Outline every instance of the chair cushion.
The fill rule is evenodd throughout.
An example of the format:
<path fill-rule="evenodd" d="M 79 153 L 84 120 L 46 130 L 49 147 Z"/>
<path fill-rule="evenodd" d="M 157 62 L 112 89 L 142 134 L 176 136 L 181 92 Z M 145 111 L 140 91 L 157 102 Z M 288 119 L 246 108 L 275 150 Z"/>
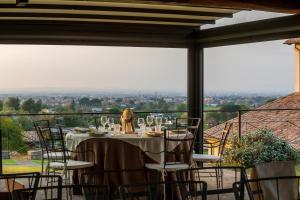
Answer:
<path fill-rule="evenodd" d="M 221 161 L 221 157 L 219 156 L 214 155 L 202 154 L 194 154 L 193 153 L 192 158 L 194 161 L 209 162 L 214 162 Z"/>
<path fill-rule="evenodd" d="M 63 152 L 50 152 L 49 154 L 45 153 L 47 154 L 43 154 L 43 158 L 48 159 L 48 155 L 49 157 L 49 159 L 56 159 L 60 160 L 58 159 L 63 159 Z M 65 152 L 66 156 L 66 158 L 68 158 L 72 155 L 69 155 L 72 153 L 68 152 Z"/>
<path fill-rule="evenodd" d="M 66 167 L 64 162 L 50 162 L 49 165 L 50 168 L 60 170 L 66 169 L 67 170 L 80 169 L 92 167 L 94 166 L 94 163 L 92 162 L 78 161 L 72 160 L 68 160 L 66 163 Z"/>
<path fill-rule="evenodd" d="M 150 163 L 146 163 L 145 166 L 146 168 L 160 171 L 175 171 L 184 169 L 188 169 L 189 167 L 189 165 L 184 163 L 166 163 L 168 164 L 164 166 L 164 164 Z"/>

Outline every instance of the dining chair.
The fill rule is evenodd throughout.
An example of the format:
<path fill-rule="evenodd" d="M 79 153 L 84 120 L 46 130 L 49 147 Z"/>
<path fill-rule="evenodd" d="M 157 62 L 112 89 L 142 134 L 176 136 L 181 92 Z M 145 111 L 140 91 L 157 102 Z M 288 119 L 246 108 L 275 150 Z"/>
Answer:
<path fill-rule="evenodd" d="M 235 166 L 216 166 L 212 167 L 205 167 L 191 168 L 184 170 L 180 170 L 176 172 L 176 175 L 179 182 L 190 180 L 191 181 L 203 181 L 209 183 L 210 183 L 207 187 L 207 196 L 212 195 L 217 195 L 217 199 L 219 199 L 221 194 L 234 195 L 234 191 L 232 187 L 232 184 L 236 182 L 241 182 L 245 180 L 245 170 L 243 167 Z M 213 184 L 213 180 L 212 177 L 206 176 L 206 173 L 212 171 L 223 171 L 224 175 L 225 177 L 226 175 L 226 182 L 221 185 L 217 184 Z M 242 187 L 240 191 L 244 191 Z"/>
<path fill-rule="evenodd" d="M 208 142 L 207 144 L 203 144 L 206 148 L 210 149 L 211 154 L 198 154 L 194 153 L 192 156 L 194 162 L 211 163 L 215 163 L 220 164 L 218 163 L 222 162 L 222 158 L 227 142 L 227 140 L 233 125 L 232 123 L 225 123 L 225 126 L 222 132 L 221 136 L 219 140 L 214 142 Z M 214 155 L 212 154 L 216 148 L 217 150 L 217 155 Z M 206 139 L 209 140 L 209 138 Z"/>
<path fill-rule="evenodd" d="M 105 186 L 108 188 L 107 193 L 110 199 L 116 199 L 120 198 L 119 187 L 123 185 L 133 185 L 131 184 L 140 185 L 151 184 L 156 185 L 159 180 L 159 173 L 155 170 L 150 170 L 144 168 L 140 169 L 127 169 L 113 170 L 109 170 L 91 171 L 81 174 L 81 178 L 80 183 L 83 187 L 87 185 L 92 185 Z"/>
<path fill-rule="evenodd" d="M 83 190 L 85 199 L 88 200 L 110 200 L 110 194 L 109 187 L 105 185 L 100 185 L 86 184 L 81 185 L 81 186 Z"/>
<path fill-rule="evenodd" d="M 172 182 L 152 184 L 139 184 L 123 185 L 119 187 L 119 191 L 121 200 L 154 200 L 161 199 L 162 195 L 162 188 L 166 186 L 170 194 L 167 199 L 170 200 L 180 199 L 183 200 L 207 200 L 206 191 L 207 187 L 207 183 L 203 181 L 188 181 L 180 182 L 174 181 Z M 176 195 L 176 188 L 180 188 L 179 195 Z"/>
<path fill-rule="evenodd" d="M 187 131 L 189 131 L 195 135 L 197 135 L 197 132 L 199 129 L 201 121 L 201 118 L 192 118 L 189 117 L 185 118 L 176 118 L 175 121 L 175 125 L 176 129 L 185 128 L 189 130 Z"/>
<path fill-rule="evenodd" d="M 49 128 L 49 131 L 51 131 L 50 123 L 49 120 L 37 120 L 39 121 L 34 121 L 33 124 L 36 132 L 39 139 L 39 141 L 42 141 L 42 139 L 41 139 L 39 134 L 38 133 L 38 127 L 47 128 Z M 40 146 L 42 153 L 41 157 L 42 161 L 42 166 L 41 173 L 45 172 L 44 171 L 44 163 L 46 158 L 47 160 L 47 155 L 45 149 L 45 147 L 40 143 Z"/>
<path fill-rule="evenodd" d="M 188 169 L 191 165 L 191 157 L 193 150 L 195 138 L 194 134 L 188 131 L 188 129 L 176 129 L 170 130 L 164 129 L 163 140 L 164 146 L 163 144 L 163 149 L 159 152 L 147 152 L 149 153 L 158 154 L 162 155 L 163 159 L 163 163 L 146 163 L 145 166 L 148 169 L 156 170 L 161 173 L 162 181 L 165 182 L 167 177 L 168 173 L 175 172 L 178 170 Z M 180 147 L 182 145 L 187 145 L 188 149 Z M 163 194 L 166 195 L 165 189 Z"/>
<path fill-rule="evenodd" d="M 32 188 L 27 187 L 13 191 L 12 196 L 13 196 L 13 200 L 34 200 L 38 199 L 51 200 L 61 200 L 63 195 L 62 194 L 63 185 L 62 184 L 62 180 L 61 176 L 55 175 L 41 175 L 39 180 L 39 184 L 36 187 Z"/>
<path fill-rule="evenodd" d="M 235 182 L 233 185 L 233 189 L 235 193 L 235 200 L 242 200 L 241 193 L 242 195 L 241 189 L 245 183 L 245 187 L 246 185 L 249 200 L 285 200 L 289 199 L 290 200 L 294 199 L 295 200 L 300 199 L 300 190 L 299 192 L 300 184 L 300 176 L 284 176 L 280 177 L 272 177 L 264 178 L 250 179 L 246 179 L 242 182 Z"/>
<path fill-rule="evenodd" d="M 178 181 L 178 184 L 180 189 L 181 199 L 184 200 L 206 200 L 207 198 L 207 182 L 203 181 L 195 181 L 189 180 L 187 181 Z"/>
<path fill-rule="evenodd" d="M 1 184 L 0 191 L 0 199 L 7 200 L 5 199 L 9 200 L 13 199 L 12 193 L 16 190 L 26 188 L 24 187 L 33 189 L 37 187 L 39 182 L 40 177 L 40 173 L 36 172 L 31 172 L 33 173 L 26 173 L 6 174 L 1 174 L 0 177 L 0 186 Z M 31 195 L 35 195 L 34 191 Z"/>
<path fill-rule="evenodd" d="M 121 200 L 155 200 L 159 199 L 159 184 L 134 184 L 130 185 L 123 185 L 119 187 L 119 191 Z"/>
<path fill-rule="evenodd" d="M 42 161 L 42 166 L 41 173 L 45 172 L 44 171 L 45 159 L 48 163 L 50 159 L 51 160 L 56 159 L 63 160 L 63 159 L 64 156 L 62 151 L 48 152 L 47 151 L 46 147 L 42 141 L 43 141 L 43 139 L 42 137 L 39 129 L 41 129 L 49 131 L 49 134 L 52 135 L 59 134 L 57 131 L 59 129 L 50 126 L 50 121 L 48 120 L 37 120 L 39 121 L 34 121 L 33 124 L 34 126 L 40 142 L 42 153 L 42 157 L 41 155 Z M 65 155 L 68 159 L 71 156 L 69 151 L 65 150 Z M 55 133 L 53 130 L 57 130 L 56 131 Z"/>
<path fill-rule="evenodd" d="M 64 177 L 65 184 L 70 184 L 71 182 L 70 172 L 73 170 L 84 169 L 94 167 L 94 162 L 89 162 L 76 160 L 72 160 L 68 153 L 70 153 L 75 157 L 79 153 L 89 153 L 93 157 L 92 160 L 94 160 L 94 156 L 92 151 L 87 150 L 86 152 L 75 152 L 77 151 L 72 152 L 66 149 L 65 144 L 62 128 L 58 126 L 58 132 L 54 134 L 49 128 L 37 127 L 39 136 L 41 139 L 41 143 L 44 147 L 46 152 L 48 161 L 46 171 L 49 176 L 51 169 L 55 174 L 60 171 Z M 55 156 L 51 156 L 58 152 L 61 153 L 63 157 Z"/>

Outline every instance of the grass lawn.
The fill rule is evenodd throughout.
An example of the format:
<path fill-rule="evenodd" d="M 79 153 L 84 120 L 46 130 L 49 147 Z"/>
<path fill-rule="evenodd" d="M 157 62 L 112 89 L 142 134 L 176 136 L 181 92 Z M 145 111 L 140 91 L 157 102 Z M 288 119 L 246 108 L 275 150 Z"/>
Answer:
<path fill-rule="evenodd" d="M 42 164 L 42 160 L 32 160 L 32 163 L 39 164 L 41 165 Z M 47 164 L 47 160 L 44 160 L 44 165 Z"/>
<path fill-rule="evenodd" d="M 3 166 L 3 173 L 5 174 L 18 173 L 35 172 L 39 172 L 41 171 L 41 167 L 24 166 L 12 165 L 14 166 L 6 165 L 8 166 Z"/>
<path fill-rule="evenodd" d="M 11 159 L 3 159 L 2 161 L 3 163 L 1 164 L 6 165 L 12 165 L 16 164 L 16 161 Z"/>

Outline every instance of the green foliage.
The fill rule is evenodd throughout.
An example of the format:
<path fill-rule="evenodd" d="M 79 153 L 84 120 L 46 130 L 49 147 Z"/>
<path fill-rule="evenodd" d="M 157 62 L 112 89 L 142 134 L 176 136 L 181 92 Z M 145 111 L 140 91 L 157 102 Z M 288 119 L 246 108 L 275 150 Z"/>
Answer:
<path fill-rule="evenodd" d="M 86 97 L 83 97 L 85 98 L 81 98 L 79 101 L 79 104 L 82 105 L 88 106 L 90 103 L 90 99 Z"/>
<path fill-rule="evenodd" d="M 15 120 L 19 123 L 23 130 L 28 131 L 33 130 L 33 125 L 32 121 L 29 117 L 23 116 L 16 118 Z"/>
<path fill-rule="evenodd" d="M 67 127 L 78 127 L 76 126 L 83 127 L 88 127 L 89 125 L 89 121 L 88 117 L 86 117 L 78 115 L 73 115 L 69 116 L 64 116 L 63 121 L 63 125 Z"/>
<path fill-rule="evenodd" d="M 6 118 L 1 118 L 0 125 L 1 131 L 2 129 L 3 145 L 3 149 L 12 150 L 14 150 L 20 152 L 25 152 L 27 151 L 27 147 L 24 140 L 22 133 L 23 132 L 22 128 L 19 123 L 11 118 L 5 117 Z"/>
<path fill-rule="evenodd" d="M 220 112 L 207 112 L 207 114 L 205 116 L 205 120 L 209 125 L 209 127 L 212 127 L 229 120 L 234 118 L 237 117 L 237 112 L 242 109 L 248 109 L 247 107 L 242 105 L 229 104 L 225 104 L 220 107 Z"/>
<path fill-rule="evenodd" d="M 96 106 L 97 107 L 101 106 L 101 100 L 99 99 L 95 98 L 91 100 L 90 101 L 89 105 L 92 106 Z"/>
<path fill-rule="evenodd" d="M 118 114 L 121 113 L 121 109 L 117 107 L 114 107 L 110 109 L 109 112 Z"/>
<path fill-rule="evenodd" d="M 6 100 L 5 105 L 6 107 L 16 110 L 16 111 L 20 109 L 20 99 L 17 97 L 10 97 Z"/>
<path fill-rule="evenodd" d="M 227 148 L 225 152 L 225 162 L 233 164 L 234 163 L 243 166 L 248 167 L 252 167 L 257 164 L 268 162 L 277 161 L 296 161 L 299 155 L 299 151 L 295 149 L 285 141 L 275 136 L 274 135 L 271 130 L 267 129 L 260 129 L 258 131 L 244 135 L 239 140 L 237 136 L 235 136 L 229 141 L 230 147 Z"/>
<path fill-rule="evenodd" d="M 0 111 L 4 110 L 3 109 L 3 101 L 0 100 Z"/>
<path fill-rule="evenodd" d="M 182 104 L 178 104 L 176 108 L 177 111 L 187 111 L 187 104 L 185 103 L 180 103 Z"/>
<path fill-rule="evenodd" d="M 68 111 L 71 112 L 76 110 L 76 104 L 74 100 L 73 99 L 70 103 L 65 106 Z"/>
<path fill-rule="evenodd" d="M 26 111 L 30 113 L 37 113 L 41 111 L 42 107 L 42 102 L 43 101 L 39 100 L 35 102 L 32 98 L 27 99 L 29 100 L 24 101 L 21 107 L 24 111 Z"/>

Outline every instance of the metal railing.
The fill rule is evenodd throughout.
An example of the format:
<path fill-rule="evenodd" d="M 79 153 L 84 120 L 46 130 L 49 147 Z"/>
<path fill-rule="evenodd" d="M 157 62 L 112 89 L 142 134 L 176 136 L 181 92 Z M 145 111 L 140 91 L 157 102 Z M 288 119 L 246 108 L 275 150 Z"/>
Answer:
<path fill-rule="evenodd" d="M 242 134 L 249 132 L 251 130 L 258 129 L 273 123 L 280 123 L 284 126 L 289 126 L 289 129 L 297 130 L 300 133 L 300 112 L 299 114 L 299 120 L 293 120 L 285 118 L 284 119 L 272 120 L 264 119 L 266 120 L 256 120 L 254 119 L 250 120 L 244 117 L 249 115 L 249 113 L 254 113 L 263 112 L 263 114 L 268 115 L 267 113 L 274 112 L 278 113 L 282 112 L 286 112 L 287 117 L 289 112 L 299 112 L 300 110 L 300 109 L 245 109 L 241 110 L 234 111 L 214 110 L 204 110 L 204 116 L 210 113 L 227 113 L 231 118 L 226 118 L 216 122 L 213 124 L 207 121 L 206 117 L 204 117 L 204 123 L 201 125 L 205 126 L 204 133 L 205 134 L 210 131 L 214 128 L 219 126 L 219 129 L 216 129 L 214 134 L 212 131 L 212 135 L 217 134 L 217 132 L 223 130 L 223 126 L 219 124 L 225 123 L 228 120 L 234 124 L 234 131 L 240 138 Z M 55 121 L 59 116 L 59 118 L 64 117 L 66 118 L 72 116 L 92 117 L 104 115 L 111 116 L 117 116 L 119 117 L 121 113 L 107 112 L 85 112 L 81 113 L 10 113 L 0 114 L 0 120 L 6 117 L 12 118 L 23 117 L 29 117 L 32 121 L 35 118 L 50 118 Z M 135 112 L 136 118 L 140 116 L 145 116 L 151 114 L 164 114 L 167 116 L 177 118 L 188 111 L 139 111 Z M 300 135 L 292 139 L 289 137 L 288 133 L 281 133 L 281 137 L 283 135 L 292 142 L 299 140 L 300 143 Z M 0 126 L 0 149 L 3 150 L 3 132 Z M 1 152 L 0 167 L 0 175 L 2 172 L 2 154 Z M 5 141 L 9 143 L 9 139 Z M 9 148 L 9 144 L 5 145 Z M 296 123 L 299 122 L 299 124 Z"/>
<path fill-rule="evenodd" d="M 289 109 L 281 108 L 279 109 L 246 109 L 235 111 L 230 112 L 234 114 L 232 118 L 217 122 L 216 124 L 211 125 L 204 131 L 204 135 L 207 134 L 213 136 L 221 133 L 224 127 L 222 124 L 226 122 L 234 123 L 232 132 L 240 137 L 244 134 L 258 130 L 258 129 L 267 128 L 272 130 L 275 136 L 279 137 L 287 141 L 291 144 L 297 148 L 300 148 L 300 109 Z M 205 111 L 208 112 L 223 112 L 225 111 L 215 110 L 213 111 Z"/>

